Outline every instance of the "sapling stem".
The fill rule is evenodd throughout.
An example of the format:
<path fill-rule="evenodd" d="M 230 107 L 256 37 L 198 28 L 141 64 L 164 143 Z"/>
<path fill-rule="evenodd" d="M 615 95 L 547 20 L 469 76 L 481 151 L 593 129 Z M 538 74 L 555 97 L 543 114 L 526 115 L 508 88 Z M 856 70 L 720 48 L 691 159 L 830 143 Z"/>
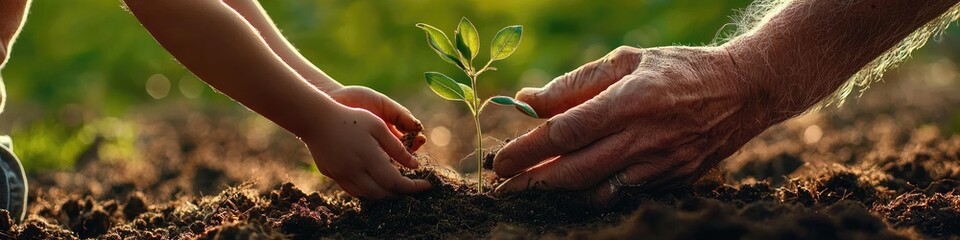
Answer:
<path fill-rule="evenodd" d="M 429 88 L 446 100 L 462 101 L 467 105 L 471 113 L 476 127 L 477 145 L 476 153 L 477 157 L 478 176 L 477 191 L 483 193 L 483 160 L 482 131 L 479 117 L 485 106 L 491 102 L 501 105 L 515 106 L 519 110 L 532 117 L 537 117 L 536 112 L 527 104 L 512 98 L 504 96 L 495 96 L 481 101 L 480 94 L 476 89 L 478 76 L 487 71 L 497 70 L 489 66 L 495 61 L 507 58 L 514 52 L 520 43 L 522 27 L 518 25 L 505 27 L 498 32 L 492 42 L 490 58 L 482 68 L 478 69 L 474 67 L 473 62 L 479 50 L 479 37 L 475 28 L 467 19 L 463 18 L 458 26 L 453 43 L 441 30 L 423 23 L 415 25 L 425 31 L 429 46 L 444 60 L 459 67 L 470 78 L 470 86 L 462 84 L 441 73 L 428 71 L 425 75 Z"/>
<path fill-rule="evenodd" d="M 476 72 L 476 75 L 482 74 L 484 72 L 488 70 L 489 70 L 489 66 L 492 64 L 493 60 L 492 58 L 491 60 L 489 60 L 481 70 Z"/>
<path fill-rule="evenodd" d="M 475 111 L 471 111 L 474 121 L 476 129 L 477 143 L 476 153 L 477 157 L 478 169 L 478 179 L 477 188 L 478 192 L 483 192 L 483 159 L 482 136 L 482 131 L 479 119 L 481 109 L 479 107 L 478 98 L 480 95 L 476 86 L 476 80 L 478 75 L 473 72 L 472 65 L 465 70 L 466 71 L 471 80 L 471 86 L 474 90 L 475 97 L 466 103 Z"/>
<path fill-rule="evenodd" d="M 476 124 L 477 138 L 477 148 L 476 150 L 478 166 L 478 192 L 483 192 L 483 157 L 482 136 L 482 132 L 480 123 L 479 118 L 479 111 L 478 114 L 474 116 L 475 126 Z"/>

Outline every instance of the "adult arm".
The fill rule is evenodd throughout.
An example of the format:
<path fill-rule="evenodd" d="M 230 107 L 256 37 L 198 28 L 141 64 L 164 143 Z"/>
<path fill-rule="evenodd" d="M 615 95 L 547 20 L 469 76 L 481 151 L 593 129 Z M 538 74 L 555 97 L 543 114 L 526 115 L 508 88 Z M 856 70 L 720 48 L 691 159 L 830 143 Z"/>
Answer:
<path fill-rule="evenodd" d="M 785 5 L 775 14 L 771 15 L 754 29 L 724 45 L 735 58 L 735 63 L 745 68 L 743 72 L 752 76 L 760 85 L 758 100 L 770 101 L 770 106 L 766 107 L 773 116 L 766 117 L 771 121 L 778 123 L 805 111 L 833 93 L 867 65 L 885 53 L 892 51 L 908 51 L 913 49 L 892 49 L 902 42 L 910 41 L 921 46 L 928 38 L 904 40 L 916 31 L 936 31 L 928 27 L 944 25 L 956 20 L 958 0 L 872 0 L 868 1 L 852 0 L 837 1 L 823 0 L 797 0 Z M 883 71 L 897 62 L 881 62 L 866 71 Z M 937 19 L 945 14 L 950 16 L 944 19 Z M 926 37 L 936 33 L 924 32 Z"/>
<path fill-rule="evenodd" d="M 501 193 L 528 189 L 567 189 L 593 195 L 593 200 L 602 203 L 612 199 L 620 186 L 632 186 L 650 189 L 674 186 L 693 181 L 768 127 L 797 115 L 827 97 L 862 68 L 921 27 L 954 8 L 958 0 L 941 1 L 929 0 L 907 1 L 900 0 L 846 1 L 824 0 L 793 0 L 777 5 L 755 29 L 719 47 L 668 47 L 645 49 L 622 47 L 604 57 L 556 79 L 542 89 L 523 89 L 516 97 L 529 103 L 540 113 L 552 118 L 540 127 L 503 147 L 495 160 L 494 167 L 498 175 L 512 178 L 498 188 Z"/>

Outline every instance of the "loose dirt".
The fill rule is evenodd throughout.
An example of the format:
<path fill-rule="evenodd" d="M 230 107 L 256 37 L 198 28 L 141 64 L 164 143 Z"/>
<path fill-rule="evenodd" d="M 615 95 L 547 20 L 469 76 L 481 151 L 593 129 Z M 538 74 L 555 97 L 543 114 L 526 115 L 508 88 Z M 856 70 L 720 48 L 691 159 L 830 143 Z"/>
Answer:
<path fill-rule="evenodd" d="M 468 181 L 451 171 L 436 167 L 404 172 L 409 176 L 429 180 L 435 187 L 429 191 L 378 202 L 363 201 L 346 195 L 314 170 L 306 149 L 295 138 L 257 119 L 214 113 L 179 113 L 138 118 L 137 158 L 118 160 L 96 159 L 78 165 L 76 171 L 35 173 L 30 176 L 31 190 L 28 220 L 15 224 L 6 212 L 0 210 L 0 239 L 308 239 L 327 238 L 350 239 L 467 239 L 484 238 L 507 239 L 550 238 L 596 239 L 902 239 L 957 238 L 960 228 L 960 135 L 948 135 L 935 126 L 951 117 L 940 112 L 960 102 L 952 98 L 932 107 L 910 107 L 907 101 L 902 108 L 872 107 L 868 97 L 858 110 L 834 110 L 843 114 L 815 113 L 771 128 L 722 165 L 715 173 L 690 186 L 666 192 L 644 192 L 628 189 L 616 205 L 602 210 L 576 204 L 583 200 L 577 193 L 528 192 L 497 197 L 475 192 Z M 489 185 L 502 180 L 489 178 Z"/>

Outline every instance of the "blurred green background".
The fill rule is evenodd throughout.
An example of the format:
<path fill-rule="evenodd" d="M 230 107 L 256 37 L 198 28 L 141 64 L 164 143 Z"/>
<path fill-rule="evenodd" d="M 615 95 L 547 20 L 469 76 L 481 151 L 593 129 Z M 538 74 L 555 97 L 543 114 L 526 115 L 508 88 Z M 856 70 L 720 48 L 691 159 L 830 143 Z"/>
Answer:
<path fill-rule="evenodd" d="M 310 1 L 260 1 L 286 35 L 313 63 L 342 83 L 368 86 L 400 100 L 413 98 L 425 88 L 421 74 L 426 71 L 438 71 L 453 75 L 459 71 L 441 60 L 426 46 L 423 32 L 413 26 L 419 22 L 428 23 L 450 33 L 462 16 L 468 17 L 476 24 L 486 48 L 493 34 L 504 26 L 518 24 L 525 25 L 523 41 L 518 51 L 510 59 L 496 63 L 500 70 L 486 76 L 480 83 L 480 91 L 510 95 L 519 87 L 541 85 L 551 78 L 597 58 L 620 45 L 647 47 L 678 44 L 695 45 L 710 43 L 721 29 L 733 31 L 733 26 L 724 27 L 737 10 L 747 6 L 750 1 L 648 0 L 586 1 L 544 0 L 481 0 L 459 1 L 424 0 L 314 0 Z M 103 132 L 101 128 L 124 128 L 120 119 L 135 111 L 173 103 L 186 104 L 200 108 L 238 108 L 234 104 L 199 81 L 162 49 L 140 25 L 133 16 L 122 9 L 120 1 L 84 1 L 34 0 L 29 20 L 14 47 L 11 60 L 2 73 L 8 89 L 8 111 L 3 116 L 1 128 L 13 133 L 21 157 L 33 159 L 31 169 L 58 168 L 57 162 L 77 155 L 91 139 L 91 131 Z M 952 48 L 947 44 L 939 44 L 938 48 Z M 955 27 L 948 35 L 958 35 Z"/>
<path fill-rule="evenodd" d="M 650 46 L 673 44 L 698 44 L 710 42 L 735 9 L 744 7 L 750 1 L 555 1 L 551 0 L 497 1 L 435 1 L 413 0 L 389 1 L 361 0 L 324 0 L 320 1 L 261 1 L 264 6 L 288 38 L 314 63 L 342 83 L 365 85 L 399 98 L 413 89 L 422 89 L 422 72 L 430 70 L 457 73 L 454 67 L 443 62 L 426 46 L 423 32 L 413 26 L 417 22 L 426 22 L 451 33 L 461 16 L 469 17 L 477 26 L 486 44 L 496 31 L 507 25 L 520 24 L 526 26 L 523 42 L 517 53 L 507 61 L 498 62 L 501 70 L 489 76 L 484 88 L 491 91 L 495 85 L 509 91 L 522 82 L 517 78 L 534 69 L 552 75 L 564 72 L 587 61 L 597 58 L 619 45 Z M 3 73 L 12 103 L 28 103 L 45 110 L 55 110 L 72 103 L 101 109 L 106 115 L 119 115 L 141 104 L 158 104 L 175 99 L 199 97 L 196 104 L 225 103 L 218 94 L 213 94 L 160 47 L 129 13 L 122 10 L 119 1 L 75 1 L 35 0 L 27 25 L 16 43 L 10 63 Z M 170 84 L 170 93 L 156 101 L 145 90 L 149 78 L 160 73 Z"/>

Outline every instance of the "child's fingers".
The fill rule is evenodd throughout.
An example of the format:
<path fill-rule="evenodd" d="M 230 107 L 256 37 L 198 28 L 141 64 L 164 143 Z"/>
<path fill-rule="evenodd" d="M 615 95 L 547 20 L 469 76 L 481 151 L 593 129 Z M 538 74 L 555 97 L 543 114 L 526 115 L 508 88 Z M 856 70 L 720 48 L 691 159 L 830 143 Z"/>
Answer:
<path fill-rule="evenodd" d="M 432 187 L 430 183 L 424 180 L 416 180 L 405 177 L 392 165 L 388 164 L 373 164 L 368 170 L 368 172 L 379 185 L 388 191 L 395 194 L 409 194 L 424 191 Z"/>
<path fill-rule="evenodd" d="M 417 151 L 420 147 L 426 143 L 426 136 L 422 133 L 420 133 L 415 137 L 413 145 L 411 149 L 414 151 Z"/>
<path fill-rule="evenodd" d="M 422 131 L 423 128 L 421 122 L 413 116 L 413 115 L 409 110 L 398 103 L 384 96 L 381 99 L 381 116 L 385 121 L 389 122 L 397 127 L 397 129 L 403 132 L 417 132 Z"/>
<path fill-rule="evenodd" d="M 404 133 L 397 129 L 396 125 L 388 124 L 390 131 L 396 138 L 401 139 L 403 138 Z"/>
<path fill-rule="evenodd" d="M 360 197 L 362 196 L 362 192 L 352 182 L 348 181 L 337 181 L 338 186 L 344 191 L 351 195 L 352 196 L 356 197 Z"/>
<path fill-rule="evenodd" d="M 382 124 L 378 127 L 374 127 L 371 133 L 381 148 L 388 156 L 402 165 L 409 168 L 419 168 L 419 163 L 406 149 L 398 138 L 394 137 L 385 124 Z"/>
<path fill-rule="evenodd" d="M 426 143 L 426 136 L 422 132 L 418 132 L 416 136 L 415 135 L 413 139 L 411 145 L 406 145 L 408 144 L 404 138 L 405 134 L 398 130 L 395 126 L 391 125 L 390 130 L 398 139 L 401 139 L 401 143 L 407 148 L 409 148 L 407 152 L 416 152 L 422 145 Z"/>
<path fill-rule="evenodd" d="M 361 196 L 371 200 L 377 200 L 392 196 L 392 194 L 381 187 L 373 180 L 371 176 L 365 173 L 363 173 L 353 178 L 353 182 L 359 187 L 362 192 Z"/>

